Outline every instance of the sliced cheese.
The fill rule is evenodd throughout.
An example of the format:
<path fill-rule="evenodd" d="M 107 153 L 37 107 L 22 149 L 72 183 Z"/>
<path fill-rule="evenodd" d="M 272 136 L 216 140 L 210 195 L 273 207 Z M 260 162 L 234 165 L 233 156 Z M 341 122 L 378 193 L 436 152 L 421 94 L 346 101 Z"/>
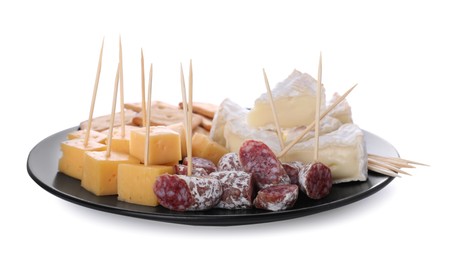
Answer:
<path fill-rule="evenodd" d="M 176 132 L 164 126 L 154 126 L 150 128 L 149 139 L 149 148 L 148 163 L 151 165 L 162 165 L 182 160 L 180 135 Z M 130 132 L 129 154 L 139 159 L 141 163 L 144 163 L 145 154 L 146 132 L 144 127 L 143 129 L 134 130 Z"/>
<path fill-rule="evenodd" d="M 367 152 L 363 132 L 356 124 L 343 124 L 338 130 L 319 137 L 319 156 L 318 160 L 330 168 L 333 178 L 333 183 L 337 183 L 353 181 L 365 181 L 367 178 Z M 314 157 L 314 152 L 315 140 L 311 139 L 297 144 L 281 159 L 286 162 L 293 161 L 300 161 L 305 163 L 312 162 Z"/>
<path fill-rule="evenodd" d="M 154 183 L 158 177 L 164 174 L 175 174 L 174 167 L 170 166 L 151 165 L 147 167 L 141 164 L 120 164 L 118 167 L 118 177 L 117 181 L 118 193 L 118 199 L 130 203 L 148 206 L 155 206 L 159 205 L 157 198 L 153 190 Z"/>
<path fill-rule="evenodd" d="M 86 151 L 102 151 L 106 150 L 106 145 L 95 142 L 91 140 L 88 141 L 88 144 L 85 148 L 84 143 L 84 139 L 74 139 L 70 140 L 62 141 L 61 146 L 62 156 L 59 161 L 58 167 L 58 171 L 81 181 L 83 174 L 84 160 L 84 156 Z"/>
<path fill-rule="evenodd" d="M 192 138 L 192 156 L 207 159 L 212 161 L 216 166 L 222 156 L 229 152 L 225 147 L 212 140 L 209 136 L 197 133 L 196 132 Z"/>
<path fill-rule="evenodd" d="M 89 135 L 89 139 L 95 142 L 105 144 L 107 137 L 108 136 L 100 132 L 93 130 L 91 130 Z M 86 130 L 84 129 L 80 130 L 78 130 L 70 133 L 66 136 L 69 140 L 76 139 L 84 139 L 86 135 Z"/>
<path fill-rule="evenodd" d="M 245 117 L 249 111 L 229 99 L 222 100 L 222 102 L 216 112 L 212 121 L 212 126 L 210 130 L 210 138 L 214 141 L 223 146 L 227 145 L 224 136 L 224 131 L 225 125 L 228 121 L 236 119 L 245 120 Z"/>
<path fill-rule="evenodd" d="M 278 83 L 276 87 L 272 91 L 273 100 L 276 108 L 280 126 L 282 128 L 288 128 L 308 125 L 314 120 L 315 112 L 316 94 L 317 82 L 314 78 L 307 74 L 294 70 L 290 76 L 282 82 Z M 250 127 L 275 128 L 272 112 L 268 97 L 265 93 L 255 100 L 254 106 L 248 114 L 247 120 Z M 325 109 L 325 90 L 322 89 L 322 105 L 321 110 Z"/>
<path fill-rule="evenodd" d="M 115 152 L 111 152 L 109 157 L 106 156 L 106 151 L 102 151 L 98 152 L 85 152 L 83 175 L 81 182 L 81 186 L 92 193 L 98 196 L 109 195 L 113 195 L 117 194 L 117 182 L 118 164 L 139 164 L 139 160 L 127 154 Z"/>

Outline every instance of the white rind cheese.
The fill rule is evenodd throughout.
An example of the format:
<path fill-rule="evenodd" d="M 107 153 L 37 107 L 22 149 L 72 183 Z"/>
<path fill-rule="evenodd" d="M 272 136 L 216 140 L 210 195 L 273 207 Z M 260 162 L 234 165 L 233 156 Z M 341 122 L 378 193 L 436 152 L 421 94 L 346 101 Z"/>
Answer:
<path fill-rule="evenodd" d="M 314 121 L 316 97 L 317 81 L 307 73 L 301 73 L 295 69 L 288 78 L 278 84 L 272 91 L 272 95 L 277 112 L 279 123 L 281 128 L 288 128 L 308 125 Z M 267 93 L 265 93 L 255 100 L 254 106 L 248 115 L 247 120 L 249 126 L 253 127 L 270 128 L 274 129 L 275 126 Z M 325 110 L 325 90 L 322 86 L 322 105 L 321 110 Z"/>
<path fill-rule="evenodd" d="M 339 120 L 333 117 L 327 116 L 325 116 L 320 122 L 319 133 L 320 135 L 324 135 L 334 131 L 338 129 L 342 124 Z M 287 144 L 291 143 L 293 141 L 304 132 L 305 127 L 303 126 L 304 127 L 299 127 L 287 129 L 284 130 L 285 142 Z M 302 141 L 306 141 L 312 138 L 314 138 L 315 134 L 315 130 L 310 130 L 302 139 Z"/>
<path fill-rule="evenodd" d="M 318 160 L 330 168 L 333 178 L 333 183 L 337 183 L 353 181 L 363 181 L 367 180 L 367 152 L 363 132 L 356 124 L 343 124 L 338 130 L 319 137 L 319 156 Z M 281 159 L 287 162 L 292 161 L 313 162 L 315 140 L 311 139 L 297 144 Z"/>
<path fill-rule="evenodd" d="M 349 104 L 345 98 L 344 100 L 337 105 L 334 109 L 330 111 L 329 116 L 333 117 L 337 119 L 344 124 L 349 123 L 353 123 L 351 108 Z M 335 101 L 341 97 L 338 93 L 334 93 L 334 94 L 330 100 L 329 99 L 328 106 L 329 106 L 334 103 L 335 103 Z"/>
<path fill-rule="evenodd" d="M 216 112 L 212 122 L 212 126 L 210 130 L 210 138 L 214 141 L 218 143 L 223 146 L 226 146 L 226 141 L 224 137 L 224 130 L 225 126 L 228 121 L 236 119 L 243 120 L 248 112 L 248 110 L 242 107 L 229 99 L 225 99 L 219 106 Z"/>

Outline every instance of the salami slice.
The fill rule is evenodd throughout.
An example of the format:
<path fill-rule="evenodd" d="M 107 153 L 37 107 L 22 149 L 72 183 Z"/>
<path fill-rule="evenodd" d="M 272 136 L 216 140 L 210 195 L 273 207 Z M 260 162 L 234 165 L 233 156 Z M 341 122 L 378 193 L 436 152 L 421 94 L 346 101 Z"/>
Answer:
<path fill-rule="evenodd" d="M 277 158 L 270 148 L 262 142 L 254 140 L 246 140 L 241 146 L 239 152 L 239 159 L 242 166 L 246 172 L 252 173 L 255 179 L 257 187 L 261 189 L 275 185 L 286 184 L 290 184 L 290 180 L 280 161 Z"/>
<path fill-rule="evenodd" d="M 217 168 L 215 164 L 211 161 L 210 160 L 198 157 L 192 157 L 192 161 L 193 169 L 196 168 L 203 168 L 208 174 L 212 172 L 217 171 Z M 183 161 L 184 166 L 185 165 L 188 165 L 188 159 L 186 156 Z"/>
<path fill-rule="evenodd" d="M 157 197 L 158 201 L 162 206 L 171 210 L 180 211 L 199 211 L 213 208 L 220 200 L 222 193 L 222 188 L 220 182 L 216 179 L 208 177 L 202 177 L 178 175 L 166 175 L 159 176 L 154 185 L 154 191 Z"/>
<path fill-rule="evenodd" d="M 222 156 L 218 163 L 217 168 L 218 171 L 242 171 L 244 170 L 241 164 L 240 163 L 238 154 L 231 152 L 233 153 L 228 153 Z"/>
<path fill-rule="evenodd" d="M 212 172 L 209 176 L 213 177 L 219 180 L 221 183 L 223 191 L 221 198 L 219 202 L 216 206 L 217 208 L 232 209 L 243 209 L 252 207 L 253 189 L 253 183 L 251 174 L 243 171 L 222 171 L 218 172 Z"/>
<path fill-rule="evenodd" d="M 175 170 L 175 173 L 179 175 L 187 175 L 188 173 L 188 166 L 183 164 L 179 164 L 174 166 Z M 203 168 L 197 168 L 193 167 L 192 172 L 192 176 L 203 177 L 205 177 L 209 175 L 207 171 Z"/>
<path fill-rule="evenodd" d="M 309 198 L 314 199 L 320 199 L 326 196 L 330 193 L 332 186 L 332 179 L 331 170 L 325 165 L 319 162 L 318 162 L 307 165 L 303 170 L 299 172 L 299 182 L 300 188 Z"/>
<path fill-rule="evenodd" d="M 293 207 L 293 206 L 297 200 L 298 196 L 298 185 L 292 184 L 288 184 L 286 185 L 281 185 L 273 186 L 260 190 L 257 195 L 253 203 L 256 208 L 263 209 L 271 211 L 279 211 L 287 209 Z"/>
<path fill-rule="evenodd" d="M 299 173 L 301 170 L 302 172 L 305 167 L 305 166 L 302 162 L 296 161 L 292 162 L 283 163 L 283 167 L 288 175 L 290 179 L 290 183 L 293 184 L 299 184 L 298 177 L 299 177 Z"/>

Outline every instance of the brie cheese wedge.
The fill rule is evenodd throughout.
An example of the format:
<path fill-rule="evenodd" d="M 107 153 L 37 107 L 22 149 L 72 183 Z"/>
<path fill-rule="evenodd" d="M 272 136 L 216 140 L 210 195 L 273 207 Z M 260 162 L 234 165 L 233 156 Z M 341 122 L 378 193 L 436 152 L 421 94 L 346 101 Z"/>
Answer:
<path fill-rule="evenodd" d="M 353 181 L 363 181 L 367 180 L 367 151 L 364 139 L 364 133 L 356 124 L 344 124 L 337 130 L 319 137 L 319 156 L 318 160 L 330 168 L 333 178 L 333 183 L 337 183 Z M 312 162 L 314 157 L 315 140 L 313 138 L 297 144 L 281 159 L 286 162 L 295 161 L 300 161 L 306 163 Z"/>
<path fill-rule="evenodd" d="M 307 73 L 301 73 L 295 69 L 288 78 L 278 84 L 272 91 L 272 95 L 281 128 L 289 128 L 308 125 L 314 120 L 315 112 L 317 81 Z M 275 125 L 267 93 L 263 93 L 259 98 L 255 100 L 254 106 L 248 114 L 247 120 L 249 127 L 262 128 L 268 128 L 275 129 Z M 322 112 L 325 108 L 325 90 L 322 86 L 321 107 Z"/>

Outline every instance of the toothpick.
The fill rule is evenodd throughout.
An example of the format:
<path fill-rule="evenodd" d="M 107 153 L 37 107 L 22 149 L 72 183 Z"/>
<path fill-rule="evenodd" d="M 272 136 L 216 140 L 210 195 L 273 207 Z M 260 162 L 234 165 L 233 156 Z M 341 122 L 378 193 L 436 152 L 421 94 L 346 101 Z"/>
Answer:
<path fill-rule="evenodd" d="M 412 175 L 402 170 L 398 167 L 395 165 L 385 162 L 379 161 L 369 157 L 368 160 L 369 165 L 374 165 L 385 168 L 385 169 L 390 170 L 395 172 L 404 174 L 408 175 Z"/>
<path fill-rule="evenodd" d="M 188 147 L 187 156 L 188 154 L 188 175 L 190 176 L 192 173 L 192 167 L 193 169 L 192 162 L 192 125 L 193 105 L 193 77 L 192 64 L 192 60 L 190 60 L 189 75 L 189 102 L 188 107 L 189 105 L 188 114 L 188 128 L 189 134 L 188 138 L 189 142 L 187 143 Z"/>
<path fill-rule="evenodd" d="M 263 68 L 263 73 L 266 87 L 268 98 L 269 96 L 269 102 L 271 107 L 272 113 L 276 128 L 277 132 L 277 134 L 281 149 L 284 149 L 285 145 L 284 144 L 283 138 L 281 130 L 279 123 L 278 115 L 275 106 L 271 90 L 266 73 L 264 69 Z"/>
<path fill-rule="evenodd" d="M 148 85 L 147 108 L 147 115 L 145 127 L 146 127 L 146 138 L 144 160 L 144 164 L 147 168 L 148 165 L 149 149 L 149 143 L 150 125 L 151 107 L 152 81 L 152 77 L 153 73 L 152 64 L 150 64 L 149 79 Z"/>
<path fill-rule="evenodd" d="M 120 74 L 120 105 L 121 111 L 120 115 L 121 117 L 121 138 L 124 138 L 125 136 L 125 121 L 124 102 L 124 91 L 123 68 L 122 49 L 121 36 L 119 36 L 119 54 Z"/>
<path fill-rule="evenodd" d="M 144 59 L 143 50 L 141 47 L 141 98 L 142 116 L 143 121 L 142 123 L 145 127 L 147 118 L 146 113 L 147 115 L 147 113 L 145 97 L 145 76 L 144 63 Z"/>
<path fill-rule="evenodd" d="M 103 39 L 99 57 L 97 70 L 93 93 L 91 101 L 90 113 L 89 114 L 88 124 L 85 135 L 84 144 L 85 148 L 88 144 L 89 138 L 92 125 L 93 112 L 94 110 L 96 98 L 99 82 L 102 64 L 102 59 L 104 43 L 104 37 Z"/>
<path fill-rule="evenodd" d="M 119 62 L 118 67 L 116 73 L 114 88 L 113 100 L 112 105 L 112 109 L 110 119 L 110 123 L 108 135 L 108 141 L 107 148 L 106 157 L 109 158 L 111 153 L 112 133 L 114 124 L 115 115 L 117 98 L 118 87 L 118 83 L 120 74 L 120 64 Z"/>
<path fill-rule="evenodd" d="M 319 140 L 320 120 L 320 116 L 321 96 L 321 92 L 322 86 L 321 88 L 322 82 L 322 55 L 320 52 L 320 57 L 318 71 L 317 88 L 316 93 L 315 122 L 315 138 L 314 157 L 314 161 L 317 162 L 318 161 L 319 147 Z"/>
<path fill-rule="evenodd" d="M 386 175 L 393 177 L 401 177 L 400 175 L 396 173 L 381 167 L 373 165 L 369 165 L 368 168 L 370 170 Z"/>
<path fill-rule="evenodd" d="M 191 141 L 189 128 L 191 128 L 188 118 L 188 108 L 186 94 L 185 82 L 182 64 L 180 64 L 180 69 L 181 89 L 183 105 L 184 124 L 185 132 L 186 145 L 187 151 L 188 160 L 189 162 L 190 152 L 190 143 Z M 190 175 L 189 169 L 191 169 L 189 165 L 191 164 L 188 164 L 188 175 Z"/>
<path fill-rule="evenodd" d="M 315 120 L 299 135 L 299 136 L 285 147 L 277 156 L 279 158 L 283 156 L 297 143 L 315 126 Z M 353 87 L 348 90 L 322 113 L 320 117 L 320 121 L 322 119 L 333 109 L 347 97 L 350 93 L 357 85 L 356 83 Z"/>
<path fill-rule="evenodd" d="M 369 154 L 370 157 L 374 157 L 393 162 L 402 164 L 406 164 L 410 167 L 408 168 L 416 168 L 413 166 L 408 164 L 411 164 L 423 166 L 429 166 L 429 165 L 418 162 L 405 159 L 396 157 L 386 157 L 378 155 L 373 154 Z M 408 166 L 403 166 L 406 167 Z"/>

